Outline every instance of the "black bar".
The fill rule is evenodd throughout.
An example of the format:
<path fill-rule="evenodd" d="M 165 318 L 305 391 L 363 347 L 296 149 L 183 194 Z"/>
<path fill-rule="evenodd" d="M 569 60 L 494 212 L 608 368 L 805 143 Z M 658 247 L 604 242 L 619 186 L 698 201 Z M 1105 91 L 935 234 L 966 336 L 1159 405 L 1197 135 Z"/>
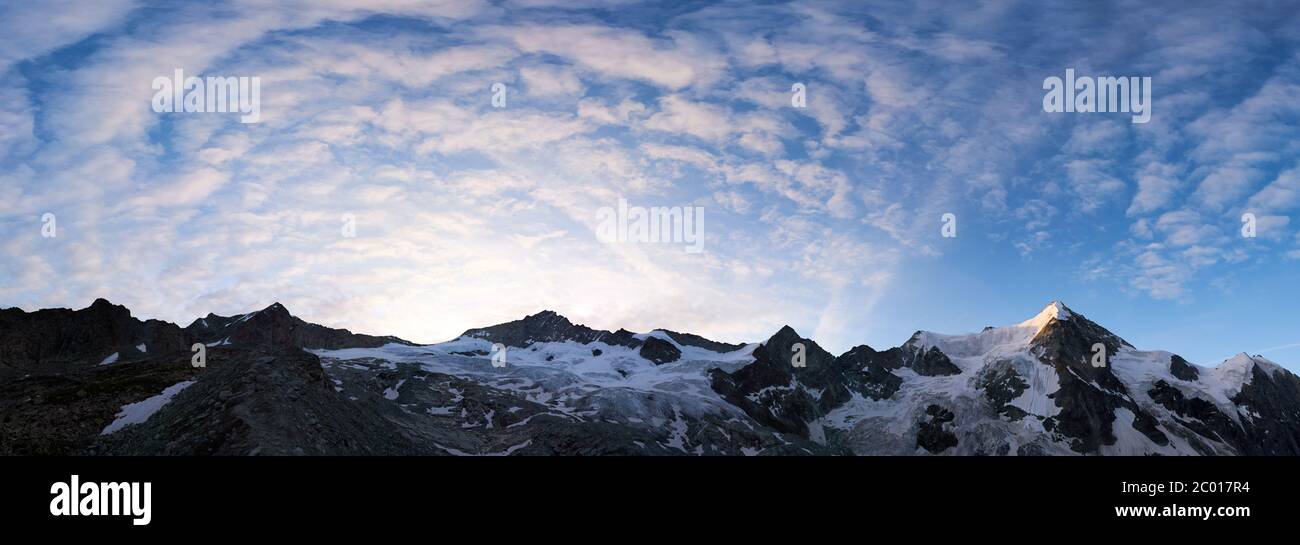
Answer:
<path fill-rule="evenodd" d="M 1149 530 L 1252 529 L 1284 524 L 1294 518 L 1293 492 L 1299 479 L 1289 458 L 881 458 L 521 458 L 499 459 L 407 457 L 200 458 L 65 458 L 6 458 L 0 464 L 6 476 L 1 518 L 6 528 L 21 527 L 42 532 L 93 532 L 97 535 L 162 536 L 199 529 L 261 527 L 327 535 L 337 531 L 383 531 L 436 520 L 456 526 L 483 524 L 497 531 L 505 520 L 522 538 L 552 532 L 561 520 L 593 530 L 600 520 L 652 525 L 648 533 L 705 520 L 757 529 L 769 524 L 790 527 L 821 521 L 939 524 L 1013 524 L 1005 530 L 1066 524 L 1091 529 L 1126 527 Z M 130 516 L 52 516 L 50 485 L 68 481 L 75 473 L 81 482 L 151 482 L 151 523 L 137 527 Z M 1248 507 L 1248 516 L 1199 518 L 1190 516 L 1122 518 L 1115 515 L 1116 506 Z M 1122 484 L 1166 486 L 1164 493 L 1123 492 Z M 1184 482 L 1186 492 L 1169 492 L 1170 482 Z M 1191 491 L 1210 482 L 1215 491 Z"/>

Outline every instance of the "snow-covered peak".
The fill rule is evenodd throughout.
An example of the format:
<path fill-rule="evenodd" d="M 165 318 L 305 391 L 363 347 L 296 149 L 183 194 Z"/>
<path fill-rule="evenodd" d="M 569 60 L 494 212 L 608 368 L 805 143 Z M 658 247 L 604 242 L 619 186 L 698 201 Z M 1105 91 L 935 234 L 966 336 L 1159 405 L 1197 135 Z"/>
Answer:
<path fill-rule="evenodd" d="M 1249 355 L 1243 352 L 1233 356 L 1223 361 L 1220 365 L 1227 366 L 1248 366 L 1253 365 L 1254 361 Z"/>
<path fill-rule="evenodd" d="M 1073 318 L 1073 314 L 1061 301 L 1053 301 L 1032 318 L 1014 325 L 1003 327 L 988 327 L 977 333 L 951 335 L 919 330 L 908 343 L 923 349 L 933 346 L 937 347 L 963 369 L 978 370 L 987 362 L 1028 356 L 1033 340 L 1043 328 L 1053 321 L 1065 321 Z"/>
<path fill-rule="evenodd" d="M 1059 301 L 1052 301 L 1037 314 L 1036 316 L 1017 325 L 1017 327 L 1028 328 L 1032 329 L 1036 331 L 1040 330 L 1049 323 L 1054 320 L 1061 321 L 1069 320 L 1072 316 L 1071 312 L 1064 304 Z"/>
<path fill-rule="evenodd" d="M 1278 370 L 1282 369 L 1281 366 L 1261 356 L 1252 356 L 1243 352 L 1225 360 L 1215 368 L 1224 374 L 1233 374 L 1241 376 L 1245 382 L 1249 382 L 1249 378 L 1253 371 L 1254 366 L 1258 365 L 1266 374 L 1271 375 Z"/>
<path fill-rule="evenodd" d="M 1208 370 L 1209 383 L 1208 390 L 1224 392 L 1229 399 L 1237 394 L 1247 385 L 1251 383 L 1254 375 L 1253 370 L 1257 365 L 1268 376 L 1274 375 L 1278 370 L 1282 369 L 1279 365 L 1261 356 L 1251 356 L 1245 353 L 1241 353 L 1223 361 Z"/>

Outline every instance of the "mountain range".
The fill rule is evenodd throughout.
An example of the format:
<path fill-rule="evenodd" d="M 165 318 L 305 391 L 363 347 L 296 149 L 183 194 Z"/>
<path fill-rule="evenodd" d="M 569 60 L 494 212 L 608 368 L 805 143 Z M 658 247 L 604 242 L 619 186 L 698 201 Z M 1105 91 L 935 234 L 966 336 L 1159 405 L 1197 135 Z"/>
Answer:
<path fill-rule="evenodd" d="M 1210 367 L 1196 365 L 1171 352 L 1142 350 L 1057 301 L 1019 324 L 953 336 L 920 330 L 899 346 L 880 350 L 861 344 L 836 357 L 786 325 L 762 343 L 730 344 L 664 329 L 643 333 L 591 329 L 548 310 L 511 322 L 468 330 L 452 341 L 428 345 L 320 326 L 295 317 L 281 303 L 238 316 L 207 315 L 186 326 L 134 318 L 128 309 L 99 298 L 85 309 L 0 310 L 0 453 L 11 455 L 1112 455 L 1300 455 L 1300 378 L 1266 358 L 1241 354 Z M 202 345 L 204 366 L 194 365 L 194 348 Z"/>

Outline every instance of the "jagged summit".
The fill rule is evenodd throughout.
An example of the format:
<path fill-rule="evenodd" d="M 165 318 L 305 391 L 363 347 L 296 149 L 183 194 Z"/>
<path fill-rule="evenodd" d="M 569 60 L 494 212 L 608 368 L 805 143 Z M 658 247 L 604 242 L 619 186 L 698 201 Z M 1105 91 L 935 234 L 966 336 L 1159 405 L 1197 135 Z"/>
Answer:
<path fill-rule="evenodd" d="M 600 341 L 613 345 L 619 345 L 632 347 L 639 346 L 640 342 L 629 332 L 612 333 L 607 331 L 593 329 L 581 324 L 574 324 L 565 317 L 552 310 L 545 310 L 519 319 L 487 327 L 470 329 L 462 333 L 462 337 L 478 338 L 514 347 L 524 347 L 537 342 L 560 342 L 569 340 L 583 344 Z"/>
<path fill-rule="evenodd" d="M 209 312 L 206 316 L 194 320 L 186 329 L 195 329 L 200 330 L 224 327 L 235 322 L 245 322 L 255 317 L 263 314 L 284 319 L 293 317 L 292 313 L 283 304 L 276 302 L 260 310 L 229 316 L 224 316 Z"/>
<path fill-rule="evenodd" d="M 553 310 L 546 309 L 532 315 L 527 316 L 520 321 L 530 325 L 530 327 L 542 329 L 559 329 L 570 328 L 574 326 L 573 322 L 566 317 Z"/>
<path fill-rule="evenodd" d="M 255 317 L 260 317 L 278 319 L 287 319 L 295 317 L 282 303 L 275 302 L 262 309 L 244 314 L 237 317 L 243 321 L 246 321 Z"/>
<path fill-rule="evenodd" d="M 1040 330 L 1049 323 L 1053 321 L 1061 321 L 1070 320 L 1075 314 L 1059 300 L 1054 300 L 1047 305 L 1035 316 L 1018 324 L 1017 327 L 1030 328 L 1036 331 Z"/>
<path fill-rule="evenodd" d="M 544 310 L 520 319 L 491 326 L 466 330 L 461 337 L 482 339 L 512 347 L 525 347 L 534 343 L 571 341 L 580 344 L 603 342 L 612 346 L 623 346 L 633 348 L 643 347 L 646 343 L 659 344 L 653 336 L 637 334 L 621 328 L 613 332 L 591 328 L 582 324 L 575 324 L 564 316 L 552 310 Z M 661 332 L 679 345 L 697 347 L 720 353 L 730 352 L 741 348 L 746 345 L 718 342 L 697 335 L 655 328 L 652 332 Z M 664 347 L 654 346 L 658 350 Z"/>
<path fill-rule="evenodd" d="M 314 349 L 328 349 L 348 347 L 375 347 L 390 343 L 414 344 L 396 337 L 357 334 L 345 329 L 330 328 L 305 321 L 295 316 L 281 303 L 276 302 L 260 310 L 236 316 L 220 316 L 211 314 L 192 323 L 185 330 L 199 342 L 212 346 L 234 346 L 238 347 L 257 346 L 292 347 Z"/>
<path fill-rule="evenodd" d="M 688 333 L 682 333 L 665 329 L 656 329 L 655 331 L 664 333 L 679 345 L 688 346 L 693 346 L 721 353 L 733 352 L 747 346 L 742 343 L 727 343 L 708 339 L 701 336 Z"/>
<path fill-rule="evenodd" d="M 131 312 L 126 306 L 114 303 L 104 298 L 97 298 L 87 307 L 77 312 L 84 312 L 95 315 L 109 317 L 113 317 L 113 319 L 125 319 L 131 317 Z"/>
<path fill-rule="evenodd" d="M 776 337 L 785 336 L 793 336 L 798 337 L 799 335 L 797 331 L 793 327 L 789 325 L 784 325 L 772 336 Z"/>
<path fill-rule="evenodd" d="M 114 304 L 103 298 L 98 298 L 87 307 L 77 310 L 63 308 L 40 310 L 30 313 L 14 308 L 0 311 L 0 371 L 22 369 L 36 366 L 41 369 L 71 369 L 89 365 L 109 365 L 117 362 L 145 358 L 151 351 L 155 353 L 180 349 L 186 340 L 182 330 L 173 324 L 155 320 L 141 320 L 134 318 L 125 306 Z"/>
<path fill-rule="evenodd" d="M 112 303 L 106 299 L 101 297 L 102 298 L 97 298 L 87 307 L 92 309 L 97 308 L 114 308 L 120 306 Z"/>

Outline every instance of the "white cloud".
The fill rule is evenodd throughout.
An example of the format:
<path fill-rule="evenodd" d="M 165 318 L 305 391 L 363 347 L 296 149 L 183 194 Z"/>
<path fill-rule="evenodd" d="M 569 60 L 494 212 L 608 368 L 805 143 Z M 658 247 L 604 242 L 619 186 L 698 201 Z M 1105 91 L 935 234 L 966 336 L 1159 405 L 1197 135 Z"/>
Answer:
<path fill-rule="evenodd" d="M 1134 197 L 1127 214 L 1131 216 L 1157 211 L 1168 205 L 1182 185 L 1178 178 L 1177 169 L 1174 165 L 1160 162 L 1151 162 L 1144 166 L 1137 176 L 1138 191 Z"/>
<path fill-rule="evenodd" d="M 1300 168 L 1293 168 L 1280 173 L 1275 179 L 1249 199 L 1246 206 L 1249 211 L 1272 211 L 1293 210 L 1300 206 Z"/>
<path fill-rule="evenodd" d="M 409 87 L 425 87 L 440 79 L 460 73 L 502 68 L 517 56 L 518 52 L 508 47 L 494 44 L 454 46 L 421 53 L 417 53 L 401 47 L 383 47 L 374 45 L 343 42 L 337 39 L 312 39 L 299 42 L 307 50 L 299 54 L 307 68 L 322 74 L 354 78 L 366 81 L 374 79 L 388 80 Z M 485 97 L 490 86 L 485 84 L 482 88 Z"/>
<path fill-rule="evenodd" d="M 130 209 L 152 209 L 162 207 L 182 207 L 195 205 L 200 203 L 230 181 L 230 177 L 228 173 L 211 168 L 202 167 L 182 174 L 170 181 L 158 184 L 138 196 L 123 202 L 124 206 Z"/>
<path fill-rule="evenodd" d="M 139 3 L 135 0 L 106 0 L 95 2 L 84 2 L 76 0 L 51 0 L 42 2 L 20 2 L 6 3 L 4 17 L 0 19 L 0 73 L 6 72 L 12 63 L 35 57 L 84 38 L 98 31 L 120 24 Z"/>
<path fill-rule="evenodd" d="M 569 59 L 607 76 L 642 80 L 671 89 L 681 89 L 693 84 L 706 83 L 713 78 L 723 62 L 713 53 L 695 44 L 684 45 L 673 40 L 653 40 L 636 32 L 620 31 L 593 25 L 559 25 L 555 26 L 525 26 L 510 28 L 502 27 L 492 33 L 510 37 L 519 48 L 529 53 L 548 53 Z"/>
<path fill-rule="evenodd" d="M 1167 243 L 1174 246 L 1190 246 L 1208 242 L 1219 234 L 1219 230 L 1209 225 L 1204 224 L 1198 214 L 1190 211 L 1179 211 L 1162 214 L 1155 222 L 1155 229 L 1165 235 Z"/>
<path fill-rule="evenodd" d="M 597 123 L 612 125 L 622 125 L 646 110 L 646 105 L 629 99 L 625 99 L 615 106 L 610 106 L 598 99 L 590 98 L 585 98 L 578 102 L 578 116 L 585 119 L 589 119 Z"/>
<path fill-rule="evenodd" d="M 468 126 L 440 133 L 425 140 L 416 148 L 421 151 L 436 151 L 440 153 L 455 153 L 467 151 L 479 151 L 489 153 L 510 152 L 525 148 L 536 147 L 591 130 L 591 126 L 581 119 L 561 114 L 491 112 L 474 118 Z"/>
<path fill-rule="evenodd" d="M 1076 208 L 1084 212 L 1093 212 L 1109 201 L 1117 194 L 1125 188 L 1125 184 L 1107 172 L 1111 165 L 1109 161 L 1100 159 L 1094 160 L 1073 160 L 1066 163 L 1067 176 L 1075 198 Z"/>
<path fill-rule="evenodd" d="M 738 213 L 745 213 L 750 210 L 752 203 L 745 196 L 738 192 L 730 191 L 718 191 L 713 193 L 713 199 L 723 208 Z"/>
<path fill-rule="evenodd" d="M 1218 167 L 1212 170 L 1200 183 L 1192 198 L 1210 209 L 1221 209 L 1236 201 L 1247 193 L 1250 187 L 1254 186 L 1263 174 L 1260 170 L 1239 164 L 1232 164 Z"/>
<path fill-rule="evenodd" d="M 540 96 L 573 95 L 581 93 L 584 87 L 572 70 L 554 66 L 545 65 L 521 67 L 520 73 L 530 94 Z"/>
<path fill-rule="evenodd" d="M 722 107 L 711 104 L 691 101 L 679 95 L 668 95 L 659 100 L 659 111 L 649 117 L 643 125 L 649 129 L 692 136 L 716 143 L 721 142 L 732 134 L 730 112 Z"/>

